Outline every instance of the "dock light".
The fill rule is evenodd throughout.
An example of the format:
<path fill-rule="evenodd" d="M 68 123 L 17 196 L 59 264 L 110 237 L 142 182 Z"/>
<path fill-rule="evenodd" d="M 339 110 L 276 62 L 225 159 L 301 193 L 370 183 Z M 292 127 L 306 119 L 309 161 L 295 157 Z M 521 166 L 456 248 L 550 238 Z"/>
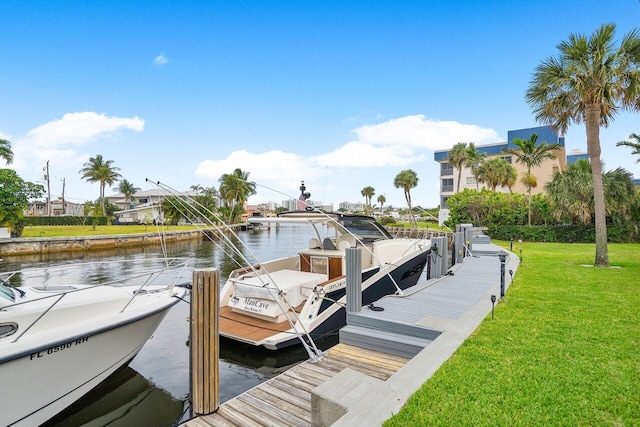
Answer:
<path fill-rule="evenodd" d="M 508 255 L 504 252 L 500 252 L 498 255 L 500 260 L 500 299 L 504 298 L 505 294 L 505 264 L 507 256 Z"/>
<path fill-rule="evenodd" d="M 513 281 L 513 270 L 511 269 L 510 268 L 509 273 L 511 278 L 511 282 L 510 283 L 514 282 Z"/>
<path fill-rule="evenodd" d="M 496 295 L 491 295 L 492 309 L 492 319 L 494 319 L 494 310 L 496 299 Z"/>
<path fill-rule="evenodd" d="M 513 242 L 514 240 L 512 236 L 510 239 L 510 251 L 514 250 L 513 249 Z"/>

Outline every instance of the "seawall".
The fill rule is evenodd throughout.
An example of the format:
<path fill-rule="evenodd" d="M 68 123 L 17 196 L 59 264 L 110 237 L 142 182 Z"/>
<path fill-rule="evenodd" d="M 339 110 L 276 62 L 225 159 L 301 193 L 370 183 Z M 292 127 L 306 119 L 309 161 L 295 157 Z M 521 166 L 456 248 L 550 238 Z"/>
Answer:
<path fill-rule="evenodd" d="M 162 234 L 154 233 L 126 234 L 94 236 L 66 237 L 0 239 L 0 256 L 11 256 L 69 252 L 100 250 L 140 246 L 159 245 L 162 241 L 169 242 L 198 239 L 203 239 L 204 235 L 202 230 L 192 230 L 188 231 L 169 231 Z"/>

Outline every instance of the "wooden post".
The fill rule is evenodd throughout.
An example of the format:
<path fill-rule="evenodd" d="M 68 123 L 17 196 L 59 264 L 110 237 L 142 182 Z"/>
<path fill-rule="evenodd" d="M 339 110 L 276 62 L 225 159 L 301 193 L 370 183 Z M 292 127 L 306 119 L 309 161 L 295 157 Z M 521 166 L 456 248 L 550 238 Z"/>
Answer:
<path fill-rule="evenodd" d="M 220 404 L 219 388 L 219 272 L 216 268 L 193 271 L 193 286 L 191 298 L 191 313 L 190 366 L 191 376 L 190 380 L 192 416 L 209 414 L 217 410 Z"/>

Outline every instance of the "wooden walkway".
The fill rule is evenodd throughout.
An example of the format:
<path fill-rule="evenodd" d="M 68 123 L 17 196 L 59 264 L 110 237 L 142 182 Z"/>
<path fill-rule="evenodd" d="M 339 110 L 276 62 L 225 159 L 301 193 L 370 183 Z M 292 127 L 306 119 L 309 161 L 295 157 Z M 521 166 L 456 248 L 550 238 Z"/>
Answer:
<path fill-rule="evenodd" d="M 222 404 L 215 414 L 197 417 L 181 425 L 187 427 L 232 426 L 311 426 L 311 391 L 347 367 L 378 379 L 385 381 L 410 360 L 406 358 L 351 346 L 344 344 L 338 344 L 326 352 L 322 361 L 315 363 L 307 361 L 290 369 L 284 373 Z"/>

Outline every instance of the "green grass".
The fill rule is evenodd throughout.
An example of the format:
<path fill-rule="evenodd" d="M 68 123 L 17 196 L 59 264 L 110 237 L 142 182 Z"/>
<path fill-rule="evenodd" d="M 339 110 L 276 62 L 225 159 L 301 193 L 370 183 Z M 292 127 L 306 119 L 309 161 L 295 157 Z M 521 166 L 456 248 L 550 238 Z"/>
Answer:
<path fill-rule="evenodd" d="M 609 258 L 613 268 L 604 269 L 583 266 L 594 263 L 595 246 L 587 244 L 520 243 L 512 249 L 518 253 L 521 247 L 524 259 L 504 300 L 496 306 L 494 319 L 489 315 L 472 335 L 420 390 L 414 394 L 400 412 L 385 423 L 385 427 L 422 425 L 503 426 L 565 425 L 570 426 L 639 426 L 640 419 L 640 244 L 609 244 Z"/>
<path fill-rule="evenodd" d="M 28 226 L 23 229 L 22 237 L 68 237 L 91 236 L 122 234 L 151 233 L 155 233 L 162 230 L 167 231 L 192 230 L 197 228 L 194 226 L 171 226 L 157 227 L 153 225 L 146 226 L 144 225 L 109 225 L 103 226 L 83 225 L 77 225 L 73 226 Z"/>

